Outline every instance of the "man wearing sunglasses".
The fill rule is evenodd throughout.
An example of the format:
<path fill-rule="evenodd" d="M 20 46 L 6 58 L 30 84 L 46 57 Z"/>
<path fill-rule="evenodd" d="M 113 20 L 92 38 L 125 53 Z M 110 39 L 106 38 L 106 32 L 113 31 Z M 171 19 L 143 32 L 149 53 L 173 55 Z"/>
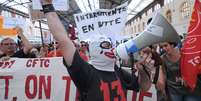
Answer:
<path fill-rule="evenodd" d="M 64 63 L 67 69 L 69 74 L 78 90 L 81 98 L 80 101 L 127 101 L 126 92 L 127 88 L 126 85 L 122 85 L 122 83 L 114 68 L 116 60 L 114 55 L 112 46 L 109 40 L 105 37 L 100 37 L 99 39 L 89 43 L 89 47 L 90 59 L 89 63 L 84 61 L 80 56 L 74 45 L 70 39 L 67 35 L 63 25 L 62 24 L 57 15 L 52 4 L 52 0 L 41 0 L 42 5 L 44 14 L 47 18 L 47 22 L 50 30 L 54 37 L 57 41 L 58 42 L 63 53 L 64 61 Z M 138 78 L 134 76 L 131 82 L 135 82 L 131 85 L 135 91 L 139 90 Z"/>
<path fill-rule="evenodd" d="M 81 41 L 79 46 L 78 44 L 79 53 L 83 60 L 84 59 L 85 61 L 89 61 L 89 53 L 88 55 L 89 52 L 88 47 L 88 43 L 84 41 Z"/>

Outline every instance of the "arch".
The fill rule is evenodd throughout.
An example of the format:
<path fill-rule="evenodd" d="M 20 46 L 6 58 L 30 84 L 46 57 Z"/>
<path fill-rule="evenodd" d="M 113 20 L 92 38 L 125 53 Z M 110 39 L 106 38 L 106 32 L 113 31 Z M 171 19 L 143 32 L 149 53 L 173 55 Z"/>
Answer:
<path fill-rule="evenodd" d="M 166 16 L 167 19 L 171 24 L 172 20 L 172 13 L 170 9 L 168 11 L 167 9 Z"/>

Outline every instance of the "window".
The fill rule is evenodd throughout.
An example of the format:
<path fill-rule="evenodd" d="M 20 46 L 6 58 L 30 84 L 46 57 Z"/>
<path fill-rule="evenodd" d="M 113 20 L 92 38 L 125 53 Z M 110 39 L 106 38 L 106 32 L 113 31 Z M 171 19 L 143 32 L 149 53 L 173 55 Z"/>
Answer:
<path fill-rule="evenodd" d="M 145 13 L 145 16 L 147 16 L 147 10 Z"/>
<path fill-rule="evenodd" d="M 165 5 L 168 4 L 174 0 L 165 0 L 164 3 Z"/>
<path fill-rule="evenodd" d="M 152 13 L 152 9 L 150 8 L 148 11 L 148 15 Z"/>
<path fill-rule="evenodd" d="M 138 24 L 138 32 L 140 32 L 140 24 Z"/>
<path fill-rule="evenodd" d="M 166 17 L 169 22 L 171 23 L 172 21 L 172 15 L 171 10 L 168 10 L 166 13 Z"/>
<path fill-rule="evenodd" d="M 131 34 L 135 33 L 134 32 L 134 28 L 132 26 L 131 28 Z"/>
<path fill-rule="evenodd" d="M 142 23 L 143 27 L 143 31 L 145 28 L 145 22 Z"/>
<path fill-rule="evenodd" d="M 181 7 L 181 14 L 183 18 L 188 18 L 190 15 L 191 10 L 190 9 L 190 4 L 188 2 L 184 2 Z"/>
<path fill-rule="evenodd" d="M 154 9 L 157 10 L 162 7 L 159 5 L 161 4 L 156 4 L 158 5 L 155 5 Z"/>
<path fill-rule="evenodd" d="M 136 26 L 134 26 L 134 33 L 138 32 L 136 30 Z"/>

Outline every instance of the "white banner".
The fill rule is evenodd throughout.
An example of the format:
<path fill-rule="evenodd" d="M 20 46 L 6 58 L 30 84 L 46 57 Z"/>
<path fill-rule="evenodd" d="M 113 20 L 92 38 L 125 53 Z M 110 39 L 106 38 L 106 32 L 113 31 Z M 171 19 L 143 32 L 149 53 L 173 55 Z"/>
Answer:
<path fill-rule="evenodd" d="M 57 58 L 44 58 L 24 59 L 20 59 L 14 58 L 7 61 L 0 61 L 0 101 L 76 101 L 76 88 L 70 78 L 67 71 L 66 67 L 63 65 L 61 56 Z M 137 93 L 130 91 L 128 91 L 127 101 L 156 101 L 156 98 L 155 89 L 152 87 L 149 92 L 141 92 L 137 94 Z"/>
<path fill-rule="evenodd" d="M 53 0 L 53 4 L 55 9 L 59 11 L 67 11 L 69 8 L 69 0 Z M 40 10 L 42 10 L 42 6 L 41 5 L 40 0 L 32 0 L 33 9 Z"/>
<path fill-rule="evenodd" d="M 116 34 L 120 34 L 124 27 L 126 22 L 127 12 L 127 2 L 117 7 L 110 10 L 106 9 L 100 9 L 95 11 L 84 13 L 75 14 L 74 17 L 77 27 L 79 33 L 78 36 L 81 39 L 79 40 L 84 40 L 88 39 L 92 40 L 96 40 L 96 38 L 100 35 Z"/>

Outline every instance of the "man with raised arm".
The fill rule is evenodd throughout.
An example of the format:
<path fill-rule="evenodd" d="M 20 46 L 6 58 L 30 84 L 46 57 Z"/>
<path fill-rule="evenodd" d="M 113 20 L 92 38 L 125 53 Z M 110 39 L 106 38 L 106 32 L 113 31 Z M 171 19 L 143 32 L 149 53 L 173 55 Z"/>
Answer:
<path fill-rule="evenodd" d="M 126 101 L 126 91 L 127 89 L 131 89 L 135 91 L 139 91 L 138 77 L 132 74 L 131 81 L 127 81 L 128 84 L 129 82 L 129 87 L 126 83 L 122 83 L 119 76 L 117 76 L 117 72 L 115 72 L 115 57 L 113 53 L 114 48 L 112 48 L 112 44 L 111 43 L 108 39 L 104 37 L 100 37 L 100 39 L 89 44 L 90 58 L 90 63 L 86 62 L 80 57 L 79 53 L 76 49 L 69 37 L 68 39 L 67 33 L 64 28 L 56 13 L 52 4 L 52 0 L 41 0 L 42 5 L 44 14 L 47 18 L 48 25 L 51 32 L 58 43 L 62 51 L 64 59 L 64 63 L 68 70 L 69 74 L 77 88 L 80 94 L 80 101 Z"/>
<path fill-rule="evenodd" d="M 28 58 L 32 57 L 29 55 L 30 50 L 34 47 L 32 45 L 27 39 L 23 33 L 23 32 L 22 28 L 21 28 L 17 26 L 16 28 L 15 26 L 15 30 L 16 30 L 18 35 L 21 39 L 21 41 L 23 45 L 24 46 L 20 49 L 18 50 L 16 49 L 20 47 L 19 46 L 13 39 L 8 37 L 3 39 L 1 42 L 1 49 L 2 53 L 0 54 L 0 58 L 5 58 L 6 56 L 9 60 L 10 57 L 27 58 Z M 34 55 L 33 57 L 35 57 Z"/>

